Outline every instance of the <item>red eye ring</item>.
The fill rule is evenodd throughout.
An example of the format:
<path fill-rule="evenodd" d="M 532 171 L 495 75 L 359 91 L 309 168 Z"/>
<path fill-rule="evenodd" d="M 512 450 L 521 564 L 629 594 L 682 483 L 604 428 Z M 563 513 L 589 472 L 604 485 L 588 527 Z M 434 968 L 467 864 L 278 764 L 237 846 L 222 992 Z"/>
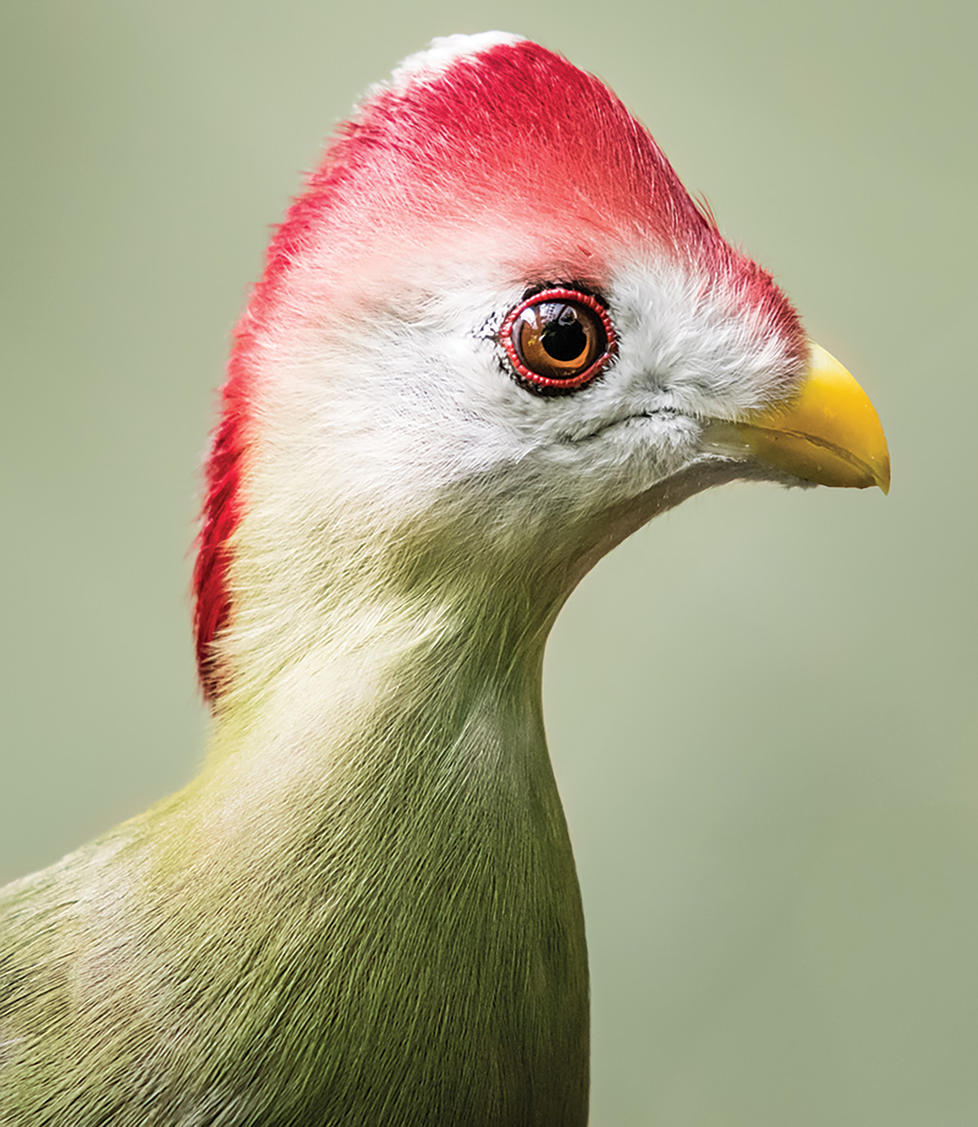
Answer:
<path fill-rule="evenodd" d="M 517 304 L 506 316 L 500 328 L 499 338 L 514 370 L 520 379 L 533 387 L 546 391 L 559 392 L 576 390 L 593 380 L 616 352 L 616 338 L 610 318 L 604 305 L 592 295 L 568 288 L 554 287 L 537 293 Z M 582 371 L 567 378 L 554 378 L 535 371 L 523 361 L 514 338 L 514 329 L 525 312 L 533 307 L 549 302 L 560 302 L 583 307 L 596 317 L 604 334 L 604 346 L 599 355 Z"/>

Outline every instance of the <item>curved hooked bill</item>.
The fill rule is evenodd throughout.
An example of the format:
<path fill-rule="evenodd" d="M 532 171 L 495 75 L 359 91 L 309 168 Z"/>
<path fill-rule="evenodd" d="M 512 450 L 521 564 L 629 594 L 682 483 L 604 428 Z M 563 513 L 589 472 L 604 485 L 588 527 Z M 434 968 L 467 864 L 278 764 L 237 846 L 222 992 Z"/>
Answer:
<path fill-rule="evenodd" d="M 886 494 L 890 486 L 890 468 L 888 448 L 882 426 L 872 402 L 851 374 L 829 353 L 811 341 L 809 368 L 799 389 L 792 398 L 744 416 L 740 421 L 709 420 L 704 428 L 703 441 L 705 448 L 729 457 L 749 459 L 813 483 L 832 486 L 862 488 L 877 486 Z"/>

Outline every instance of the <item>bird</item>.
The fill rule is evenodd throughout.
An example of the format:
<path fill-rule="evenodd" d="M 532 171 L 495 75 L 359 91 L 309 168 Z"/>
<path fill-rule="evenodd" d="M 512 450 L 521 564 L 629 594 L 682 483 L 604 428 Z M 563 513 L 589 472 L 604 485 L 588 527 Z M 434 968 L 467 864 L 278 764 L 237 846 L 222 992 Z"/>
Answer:
<path fill-rule="evenodd" d="M 236 328 L 205 476 L 193 585 L 196 655 L 211 726 L 199 773 L 179 792 L 0 894 L 0 1120 L 6 1127 L 368 1125 L 580 1125 L 588 1121 L 589 1001 L 584 918 L 569 833 L 548 753 L 540 698 L 545 640 L 562 605 L 593 563 L 649 520 L 702 490 L 733 481 L 889 489 L 889 453 L 869 396 L 838 361 L 808 339 L 797 311 L 771 274 L 723 236 L 709 208 L 689 194 L 651 135 L 602 81 L 523 36 L 489 32 L 436 39 L 363 96 L 273 233 L 262 272 Z"/>

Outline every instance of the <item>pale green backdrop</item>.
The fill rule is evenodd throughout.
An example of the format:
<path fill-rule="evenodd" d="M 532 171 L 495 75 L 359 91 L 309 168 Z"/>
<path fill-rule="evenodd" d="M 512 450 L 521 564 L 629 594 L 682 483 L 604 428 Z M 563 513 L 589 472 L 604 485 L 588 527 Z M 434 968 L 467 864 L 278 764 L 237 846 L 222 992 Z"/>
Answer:
<path fill-rule="evenodd" d="M 274 222 L 356 93 L 434 35 L 499 26 L 536 37 L 607 79 L 652 129 L 690 187 L 706 192 L 726 232 L 777 273 L 817 339 L 847 362 L 876 400 L 891 442 L 892 495 L 737 486 L 698 498 L 646 529 L 596 569 L 569 604 L 551 640 L 546 685 L 550 740 L 578 854 L 588 921 L 594 984 L 594 1123 L 600 1127 L 971 1127 L 978 1122 L 978 717 L 976 706 L 976 282 L 975 5 L 963 2 L 635 2 L 343 4 L 320 2 L 38 2 L 6 5 L 0 37 L 3 117 L 2 238 L 2 757 L 0 876 L 38 867 L 180 784 L 199 761 L 206 723 L 195 693 L 186 597 L 200 464 L 231 328 Z"/>

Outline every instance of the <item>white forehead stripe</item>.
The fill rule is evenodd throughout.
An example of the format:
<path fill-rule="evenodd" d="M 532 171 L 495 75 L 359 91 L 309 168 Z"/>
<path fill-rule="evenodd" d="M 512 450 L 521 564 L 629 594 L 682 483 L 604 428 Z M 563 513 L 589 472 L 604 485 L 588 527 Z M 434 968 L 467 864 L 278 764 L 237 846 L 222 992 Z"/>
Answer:
<path fill-rule="evenodd" d="M 460 59 L 475 56 L 500 45 L 510 45 L 523 41 L 524 37 L 501 31 L 488 31 L 472 35 L 458 34 L 433 39 L 428 47 L 405 58 L 394 70 L 389 80 L 383 86 L 401 95 L 413 84 L 434 81 Z"/>

